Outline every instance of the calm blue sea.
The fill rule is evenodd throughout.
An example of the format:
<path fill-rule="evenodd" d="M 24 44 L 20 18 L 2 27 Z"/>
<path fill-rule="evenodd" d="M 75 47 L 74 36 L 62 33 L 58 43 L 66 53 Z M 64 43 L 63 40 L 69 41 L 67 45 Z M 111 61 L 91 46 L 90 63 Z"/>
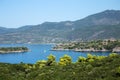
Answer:
<path fill-rule="evenodd" d="M 34 63 L 39 60 L 47 60 L 47 56 L 51 54 L 54 54 L 52 55 L 56 56 L 56 61 L 59 61 L 60 56 L 61 57 L 65 54 L 66 54 L 72 57 L 72 61 L 76 62 L 75 61 L 79 58 L 77 57 L 82 56 L 86 57 L 88 53 L 82 52 L 66 51 L 53 51 L 51 50 L 54 45 L 50 44 L 0 44 L 0 47 L 5 47 L 20 46 L 25 46 L 29 48 L 30 50 L 29 52 L 21 53 L 16 53 L 4 54 L 0 54 L 0 62 L 11 63 L 18 63 L 22 62 L 27 63 Z M 102 55 L 106 56 L 110 54 L 111 53 L 106 52 L 102 53 L 100 52 L 94 53 L 93 52 L 90 54 L 96 55 L 100 55 L 98 56 Z"/>

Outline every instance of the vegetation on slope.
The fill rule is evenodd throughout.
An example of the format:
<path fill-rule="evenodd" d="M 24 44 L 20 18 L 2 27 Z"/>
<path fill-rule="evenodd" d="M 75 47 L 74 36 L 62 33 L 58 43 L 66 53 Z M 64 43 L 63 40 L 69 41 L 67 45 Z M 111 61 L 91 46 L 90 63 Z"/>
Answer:
<path fill-rule="evenodd" d="M 99 56 L 95 56 L 88 54 L 88 56 L 87 58 L 81 57 L 79 57 L 78 61 L 76 63 L 72 63 L 72 60 L 70 56 L 66 55 L 60 58 L 60 61 L 58 62 L 55 61 L 55 56 L 52 55 L 48 56 L 48 60 L 46 61 L 39 61 L 34 64 L 23 64 L 25 63 L 18 64 L 14 64 L 0 63 L 0 80 L 120 80 L 120 55 L 113 53 L 108 56 L 109 57 Z"/>
<path fill-rule="evenodd" d="M 80 27 L 74 30 L 69 32 L 66 34 L 64 35 L 68 38 L 66 39 L 72 40 L 70 39 L 75 40 L 73 39 L 82 40 L 93 40 L 104 39 L 108 39 L 112 38 L 119 39 L 120 37 L 119 33 L 120 35 L 120 24 L 117 25 L 98 25 L 86 26 Z"/>
<path fill-rule="evenodd" d="M 107 10 L 96 14 L 94 14 L 82 19 L 74 21 L 70 21 L 54 22 L 45 22 L 41 24 L 37 25 L 29 25 L 14 29 L 12 29 L 0 27 L 0 43 L 34 43 L 45 43 L 60 42 L 69 41 L 86 40 L 104 39 L 116 38 L 114 39 L 119 39 L 120 37 L 120 10 Z"/>
<path fill-rule="evenodd" d="M 24 52 L 28 51 L 28 48 L 26 47 L 0 47 L 0 53 L 5 53 L 18 52 Z"/>
<path fill-rule="evenodd" d="M 113 52 L 111 51 L 115 52 L 119 52 L 120 50 L 119 46 L 120 48 L 120 40 L 116 40 L 112 39 L 114 40 L 98 40 L 86 42 L 77 42 L 67 43 L 63 43 L 59 44 L 54 47 L 53 46 L 53 50 L 65 50 L 66 49 L 78 51 L 95 51 L 93 52 L 98 51 L 109 51 Z"/>

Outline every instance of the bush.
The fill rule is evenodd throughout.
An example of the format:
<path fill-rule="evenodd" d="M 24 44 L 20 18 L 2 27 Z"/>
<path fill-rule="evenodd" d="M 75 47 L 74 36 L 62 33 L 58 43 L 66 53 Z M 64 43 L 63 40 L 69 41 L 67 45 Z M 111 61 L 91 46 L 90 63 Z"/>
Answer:
<path fill-rule="evenodd" d="M 64 65 L 62 66 L 68 65 L 72 63 L 72 58 L 70 56 L 66 55 L 64 55 L 64 56 L 60 58 L 59 65 Z"/>

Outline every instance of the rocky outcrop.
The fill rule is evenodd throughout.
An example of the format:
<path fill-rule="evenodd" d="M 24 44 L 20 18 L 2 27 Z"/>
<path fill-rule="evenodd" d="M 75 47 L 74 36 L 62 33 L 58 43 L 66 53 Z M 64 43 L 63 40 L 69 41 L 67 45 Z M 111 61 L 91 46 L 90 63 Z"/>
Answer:
<path fill-rule="evenodd" d="M 112 52 L 120 52 L 120 47 L 115 47 Z"/>

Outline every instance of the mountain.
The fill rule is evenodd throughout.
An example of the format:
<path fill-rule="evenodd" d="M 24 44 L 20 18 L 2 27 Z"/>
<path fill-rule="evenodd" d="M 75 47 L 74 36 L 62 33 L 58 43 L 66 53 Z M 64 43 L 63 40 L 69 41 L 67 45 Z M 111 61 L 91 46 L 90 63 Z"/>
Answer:
<path fill-rule="evenodd" d="M 91 15 L 88 16 L 82 19 L 74 21 L 70 21 L 54 22 L 45 22 L 41 24 L 37 25 L 28 25 L 18 28 L 15 29 L 7 28 L 0 27 L 0 43 L 47 43 L 58 42 L 73 41 L 86 40 L 103 39 L 109 39 L 111 38 L 120 39 L 120 10 L 106 10 L 102 12 L 101 12 Z"/>
<path fill-rule="evenodd" d="M 120 24 L 120 10 L 105 10 L 105 11 L 91 15 L 83 19 L 76 21 L 76 24 L 85 26 L 98 25 L 115 25 Z"/>

